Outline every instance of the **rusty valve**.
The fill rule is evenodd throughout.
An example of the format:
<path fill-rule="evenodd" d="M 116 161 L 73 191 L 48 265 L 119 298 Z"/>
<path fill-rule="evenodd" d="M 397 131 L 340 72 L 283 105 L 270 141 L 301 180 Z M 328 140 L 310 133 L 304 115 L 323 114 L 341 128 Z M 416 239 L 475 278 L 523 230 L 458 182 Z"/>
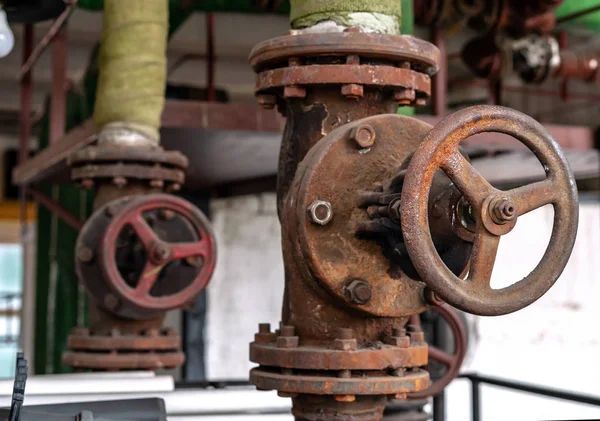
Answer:
<path fill-rule="evenodd" d="M 205 288 L 211 277 L 216 262 L 216 247 L 213 233 L 205 216 L 189 202 L 168 194 L 155 194 L 137 197 L 127 197 L 113 201 L 96 211 L 83 228 L 78 240 L 76 267 L 80 278 L 94 299 L 111 312 L 130 319 L 143 319 L 154 316 L 158 312 L 180 307 L 190 302 Z"/>
<path fill-rule="evenodd" d="M 566 265 L 575 242 L 578 219 L 578 201 L 575 181 L 566 159 L 551 135 L 535 120 L 517 111 L 498 106 L 475 106 L 450 115 L 431 130 L 415 153 L 405 177 L 401 200 L 402 229 L 407 250 L 414 266 L 424 282 L 444 300 L 459 309 L 479 315 L 503 315 L 522 309 L 540 298 L 556 281 Z M 451 272 L 438 255 L 431 237 L 428 213 L 428 199 L 434 174 L 441 168 L 460 191 L 472 210 L 462 219 L 473 218 L 475 223 L 471 233 L 473 244 L 469 272 L 465 280 Z M 533 151 L 545 169 L 546 179 L 507 191 L 495 189 L 479 174 L 458 150 L 461 140 L 483 132 L 497 132 L 513 136 Z M 494 289 L 489 285 L 500 237 L 510 232 L 516 224 L 518 217 L 548 204 L 554 207 L 554 224 L 550 243 L 540 263 L 527 277 L 506 288 Z"/>

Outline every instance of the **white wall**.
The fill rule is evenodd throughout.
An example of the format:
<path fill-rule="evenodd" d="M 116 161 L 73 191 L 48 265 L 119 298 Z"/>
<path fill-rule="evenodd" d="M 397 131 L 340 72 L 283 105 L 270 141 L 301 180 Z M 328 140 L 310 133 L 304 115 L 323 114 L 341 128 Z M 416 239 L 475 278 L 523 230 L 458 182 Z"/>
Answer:
<path fill-rule="evenodd" d="M 206 338 L 207 348 L 207 376 L 211 379 L 236 379 L 247 378 L 251 365 L 248 359 L 248 347 L 260 323 L 269 322 L 276 327 L 280 319 L 281 305 L 283 294 L 283 268 L 280 245 L 280 226 L 277 218 L 275 194 L 265 194 L 217 201 L 213 202 L 213 228 L 216 234 L 218 243 L 217 269 L 208 288 L 208 322 Z"/>

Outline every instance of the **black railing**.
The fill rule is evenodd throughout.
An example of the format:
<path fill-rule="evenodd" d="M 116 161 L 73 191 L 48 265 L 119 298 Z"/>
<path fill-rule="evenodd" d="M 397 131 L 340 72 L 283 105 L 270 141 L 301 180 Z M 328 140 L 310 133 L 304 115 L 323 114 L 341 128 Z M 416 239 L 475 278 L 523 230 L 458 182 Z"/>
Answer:
<path fill-rule="evenodd" d="M 597 406 L 600 406 L 600 397 L 549 388 L 523 383 L 474 374 L 463 374 L 458 377 L 471 381 L 472 421 L 481 421 L 481 385 L 484 384 L 527 393 L 573 402 Z"/>

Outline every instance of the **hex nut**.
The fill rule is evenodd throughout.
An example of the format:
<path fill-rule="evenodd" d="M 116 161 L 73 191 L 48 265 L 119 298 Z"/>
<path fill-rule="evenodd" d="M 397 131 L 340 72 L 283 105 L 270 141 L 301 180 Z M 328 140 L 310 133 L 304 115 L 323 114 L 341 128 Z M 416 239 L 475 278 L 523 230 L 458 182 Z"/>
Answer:
<path fill-rule="evenodd" d="M 297 348 L 299 345 L 299 337 L 297 336 L 279 336 L 277 339 L 277 347 L 280 348 Z"/>
<path fill-rule="evenodd" d="M 257 96 L 257 100 L 258 104 L 262 106 L 263 109 L 272 109 L 275 107 L 277 100 L 276 95 L 260 94 L 258 95 Z"/>
<path fill-rule="evenodd" d="M 285 398 L 296 398 L 298 395 L 298 393 L 279 391 L 278 392 L 278 397 Z"/>
<path fill-rule="evenodd" d="M 393 93 L 393 100 L 397 102 L 401 106 L 409 106 L 416 98 L 416 94 L 415 90 L 403 88 Z"/>
<path fill-rule="evenodd" d="M 344 293 L 347 299 L 352 303 L 362 305 L 367 303 L 371 299 L 372 295 L 371 287 L 369 283 L 365 281 L 361 280 L 352 280 L 344 289 Z"/>
<path fill-rule="evenodd" d="M 78 250 L 77 255 L 78 260 L 79 260 L 85 263 L 88 263 L 92 261 L 94 257 L 94 253 L 92 249 L 88 247 L 83 247 Z"/>
<path fill-rule="evenodd" d="M 259 332 L 254 335 L 254 342 L 258 344 L 267 344 L 275 342 L 277 340 L 277 336 L 273 333 L 272 332 L 266 333 Z"/>
<path fill-rule="evenodd" d="M 334 398 L 337 402 L 353 402 L 356 400 L 356 396 L 354 395 L 335 395 Z"/>
<path fill-rule="evenodd" d="M 363 85 L 357 84 L 346 84 L 342 85 L 341 90 L 342 95 L 349 99 L 357 99 L 363 97 L 364 93 L 364 90 Z"/>
<path fill-rule="evenodd" d="M 334 342 L 334 347 L 336 350 L 347 351 L 353 351 L 357 349 L 357 340 L 355 339 L 335 339 Z"/>
<path fill-rule="evenodd" d="M 362 124 L 353 128 L 350 133 L 350 139 L 354 141 L 359 148 L 367 148 L 372 147 L 375 141 L 376 137 L 376 133 L 374 129 L 370 125 L 366 124 Z"/>
<path fill-rule="evenodd" d="M 301 87 L 293 85 L 288 86 L 284 87 L 284 98 L 305 98 L 307 95 L 306 88 Z"/>
<path fill-rule="evenodd" d="M 309 206 L 308 210 L 312 222 L 316 224 L 324 226 L 328 224 L 331 220 L 333 216 L 332 206 L 329 202 L 320 200 L 316 200 Z"/>
<path fill-rule="evenodd" d="M 410 346 L 410 337 L 408 336 L 393 336 L 386 340 L 387 344 L 395 346 L 401 348 L 409 348 Z"/>
<path fill-rule="evenodd" d="M 421 332 L 408 332 L 408 336 L 410 337 L 410 342 L 413 343 L 421 343 L 425 342 L 424 332 L 420 331 Z"/>

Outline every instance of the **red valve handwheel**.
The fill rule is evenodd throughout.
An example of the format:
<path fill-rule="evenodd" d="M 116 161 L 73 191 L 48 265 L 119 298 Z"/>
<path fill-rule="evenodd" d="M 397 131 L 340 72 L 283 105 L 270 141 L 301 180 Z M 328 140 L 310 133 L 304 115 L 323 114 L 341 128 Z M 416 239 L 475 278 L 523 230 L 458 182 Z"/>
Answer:
<path fill-rule="evenodd" d="M 213 273 L 216 261 L 216 245 L 210 225 L 205 216 L 189 202 L 174 196 L 165 194 L 154 194 L 135 198 L 118 210 L 113 217 L 102 238 L 100 249 L 101 268 L 108 286 L 121 299 L 141 308 L 151 310 L 168 310 L 182 306 L 191 300 L 205 288 Z M 124 280 L 119 270 L 116 257 L 116 248 L 120 234 L 126 227 L 131 227 L 140 241 L 146 253 L 146 262 L 139 279 L 134 286 Z M 151 291 L 159 279 L 159 274 L 168 263 L 191 258 L 202 258 L 198 273 L 188 286 L 170 295 L 152 296 Z M 143 217 L 143 213 L 156 210 L 170 212 L 187 220 L 197 235 L 198 241 L 175 243 L 163 241 Z"/>
<path fill-rule="evenodd" d="M 436 311 L 446 322 L 449 326 L 453 337 L 454 347 L 454 353 L 449 353 L 438 348 L 430 345 L 428 347 L 429 360 L 433 360 L 442 364 L 446 367 L 446 371 L 442 377 L 432 382 L 428 388 L 423 391 L 408 394 L 408 399 L 423 399 L 431 396 L 435 396 L 442 392 L 454 378 L 458 375 L 466 354 L 468 345 L 467 338 L 466 329 L 462 321 L 455 310 L 445 303 L 444 305 L 432 307 L 431 310 Z M 419 315 L 411 319 L 412 323 L 420 325 Z"/>

